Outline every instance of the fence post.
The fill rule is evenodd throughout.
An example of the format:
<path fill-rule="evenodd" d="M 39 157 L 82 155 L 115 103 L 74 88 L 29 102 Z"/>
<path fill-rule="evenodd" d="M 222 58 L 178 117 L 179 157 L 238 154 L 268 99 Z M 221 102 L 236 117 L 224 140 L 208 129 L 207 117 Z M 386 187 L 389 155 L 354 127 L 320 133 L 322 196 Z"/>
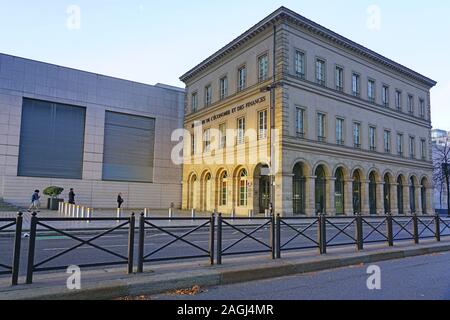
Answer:
<path fill-rule="evenodd" d="M 139 273 L 143 273 L 144 255 L 145 234 L 145 217 L 144 213 L 141 213 L 139 221 L 139 233 L 138 254 L 138 263 L 137 272 Z"/>
<path fill-rule="evenodd" d="M 217 264 L 220 265 L 222 264 L 222 215 L 220 212 L 217 218 Z"/>
<path fill-rule="evenodd" d="M 215 245 L 215 222 L 215 218 L 216 216 L 214 212 L 211 216 L 210 221 L 210 228 L 209 241 L 210 259 L 210 264 L 213 265 L 214 265 L 215 253 L 214 255 Z"/>
<path fill-rule="evenodd" d="M 281 217 L 279 213 L 276 218 L 276 257 L 277 259 L 281 259 Z"/>
<path fill-rule="evenodd" d="M 132 274 L 133 273 L 134 261 L 134 248 L 135 228 L 135 213 L 132 213 L 129 222 L 129 229 L 128 250 L 128 274 Z"/>
<path fill-rule="evenodd" d="M 275 215 L 273 214 L 271 214 L 270 219 L 270 226 L 269 230 L 270 234 L 271 255 L 271 257 L 274 261 L 276 258 L 276 232 L 275 219 Z"/>
<path fill-rule="evenodd" d="M 419 233 L 418 222 L 418 218 L 417 213 L 413 213 L 413 232 L 414 240 L 415 244 L 419 244 Z"/>
<path fill-rule="evenodd" d="M 318 220 L 319 222 L 318 230 L 319 230 L 318 234 L 319 242 L 319 248 L 320 254 L 326 254 L 327 250 L 326 226 L 326 216 L 323 214 L 319 214 Z"/>
<path fill-rule="evenodd" d="M 387 216 L 386 220 L 387 222 L 387 234 L 389 248 L 394 246 L 393 225 L 393 217 L 391 213 L 390 212 Z"/>
<path fill-rule="evenodd" d="M 356 243 L 358 252 L 359 251 L 364 250 L 364 245 L 363 226 L 363 218 L 361 214 L 357 214 L 356 219 L 356 237 L 357 243 Z"/>
<path fill-rule="evenodd" d="M 197 210 L 193 209 L 191 211 L 191 218 L 194 219 L 196 218 L 196 211 Z"/>
<path fill-rule="evenodd" d="M 12 285 L 14 286 L 18 285 L 18 280 L 20 264 L 21 242 L 22 229 L 23 221 L 23 213 L 19 212 L 16 219 L 16 223 L 15 240 L 13 257 L 12 270 Z"/>
<path fill-rule="evenodd" d="M 437 242 L 440 242 L 441 240 L 441 235 L 440 222 L 440 218 L 439 214 L 436 214 L 435 217 L 435 234 Z"/>
<path fill-rule="evenodd" d="M 36 239 L 37 223 L 38 220 L 36 211 L 32 213 L 32 214 L 30 226 L 30 235 L 28 253 L 28 262 L 27 269 L 26 284 L 32 284 L 33 280 L 34 263 L 35 253 L 35 243 Z"/>

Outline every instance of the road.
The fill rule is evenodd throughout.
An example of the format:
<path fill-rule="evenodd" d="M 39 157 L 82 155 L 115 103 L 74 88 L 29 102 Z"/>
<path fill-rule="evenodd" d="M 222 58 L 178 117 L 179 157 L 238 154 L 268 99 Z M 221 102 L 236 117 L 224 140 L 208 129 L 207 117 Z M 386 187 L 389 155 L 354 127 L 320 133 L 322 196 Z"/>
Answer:
<path fill-rule="evenodd" d="M 322 272 L 247 283 L 210 288 L 195 296 L 157 295 L 148 298 L 155 300 L 232 300 L 240 301 L 247 300 L 391 300 L 450 300 L 450 278 L 449 274 L 450 258 L 449 253 L 382 262 L 377 264 L 381 269 L 381 290 L 369 290 L 366 285 L 368 277 L 367 270 L 368 265 L 331 270 Z"/>
<path fill-rule="evenodd" d="M 156 252 L 147 259 L 160 259 L 183 256 L 205 255 L 209 245 L 209 225 L 182 239 L 195 244 L 198 248 L 181 241 L 177 241 L 157 252 L 162 247 L 175 238 L 156 229 L 148 230 L 145 239 L 145 255 Z M 223 233 L 224 264 L 226 263 L 227 255 L 244 251 L 270 250 L 263 244 L 268 244 L 270 232 L 267 226 L 252 234 L 255 239 L 247 238 L 230 248 L 232 244 L 242 239 L 245 235 L 229 226 L 224 224 Z M 66 267 L 70 265 L 79 265 L 97 263 L 121 261 L 121 258 L 100 250 L 92 246 L 84 245 L 79 248 L 44 264 L 40 267 Z M 282 249 L 294 249 L 300 247 L 316 250 L 317 246 L 317 224 L 311 224 L 311 221 L 289 226 L 283 225 L 281 236 Z M 39 229 L 36 245 L 36 253 L 35 264 L 60 254 L 80 243 L 69 237 Z M 348 225 L 347 221 L 339 220 L 339 222 L 333 221 L 334 225 L 327 225 L 327 237 L 329 246 L 334 246 L 348 244 L 354 245 L 355 229 L 354 225 Z M 95 245 L 119 255 L 126 257 L 128 248 L 128 238 L 126 230 L 106 235 L 94 241 Z M 365 242 L 385 241 L 386 227 L 381 225 L 378 232 L 371 227 L 378 227 L 378 222 L 369 221 L 373 225 L 364 224 Z M 0 237 L 0 264 L 9 265 L 12 257 L 13 239 Z M 244 232 L 248 234 L 266 221 L 254 222 L 258 225 L 248 225 L 248 219 L 231 223 Z M 28 239 L 24 238 L 22 242 L 21 275 L 25 274 L 26 267 Z M 185 227 L 178 229 L 165 229 L 180 237 L 195 227 L 198 223 L 193 226 L 190 220 Z M 411 238 L 411 236 L 398 225 L 394 224 L 394 232 L 396 239 Z M 90 234 L 74 234 L 84 241 L 88 241 L 101 232 Z M 433 236 L 431 231 L 421 226 L 422 236 Z M 138 249 L 137 244 L 138 237 L 137 232 L 134 245 L 136 262 Z M 303 235 L 298 234 L 294 229 L 303 231 Z M 147 266 L 159 262 L 147 262 Z M 208 258 L 202 258 L 202 261 L 208 262 Z M 411 231 L 411 223 L 406 228 Z M 446 234 L 450 234 L 450 230 L 446 229 Z M 91 227 L 96 227 L 94 222 Z M 341 234 L 339 229 L 344 230 Z"/>

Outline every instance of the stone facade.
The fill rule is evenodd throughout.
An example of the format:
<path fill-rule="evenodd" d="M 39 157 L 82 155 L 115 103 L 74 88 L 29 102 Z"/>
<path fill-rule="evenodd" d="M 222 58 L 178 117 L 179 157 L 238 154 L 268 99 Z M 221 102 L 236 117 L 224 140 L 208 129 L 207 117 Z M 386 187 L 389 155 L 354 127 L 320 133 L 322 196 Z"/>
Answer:
<path fill-rule="evenodd" d="M 185 129 L 190 132 L 185 141 L 185 163 L 183 171 L 183 208 L 242 215 L 264 212 L 272 199 L 276 213 L 288 216 L 299 214 L 313 215 L 320 212 L 332 215 L 340 214 L 351 215 L 358 211 L 366 214 L 403 213 L 433 213 L 433 191 L 432 186 L 430 90 L 437 83 L 320 26 L 285 8 L 281 8 L 181 77 L 186 84 L 186 110 Z M 237 138 L 241 118 L 245 118 L 246 142 L 240 144 Z M 219 127 L 227 129 L 226 147 L 214 143 L 221 140 Z M 246 84 L 244 89 L 239 87 L 240 69 L 246 67 Z M 336 67 L 343 69 L 341 86 L 337 85 Z M 220 79 L 227 77 L 227 94 L 223 96 Z M 298 68 L 297 51 L 303 55 L 303 68 Z M 210 86 L 212 93 L 211 103 L 207 103 L 206 91 Z M 354 73 L 357 77 L 358 91 L 353 93 Z M 342 134 L 336 132 L 338 119 L 342 125 Z M 267 57 L 268 67 L 261 63 L 260 56 Z M 369 80 L 376 90 L 369 95 Z M 267 120 L 259 113 L 267 110 Z M 196 94 L 197 106 L 191 104 Z M 324 119 L 319 125 L 319 113 Z M 260 137 L 260 130 L 268 131 Z M 211 139 L 211 131 L 217 132 Z"/>
<path fill-rule="evenodd" d="M 4 200 L 17 205 L 27 205 L 34 189 L 41 189 L 53 185 L 64 187 L 66 191 L 62 195 L 67 199 L 68 188 L 74 188 L 77 195 L 77 203 L 96 208 L 108 208 L 116 206 L 117 193 L 121 192 L 126 201 L 125 205 L 130 208 L 169 208 L 172 203 L 181 207 L 181 166 L 174 165 L 171 159 L 171 152 L 174 145 L 171 141 L 171 135 L 174 130 L 183 127 L 184 107 L 184 90 L 163 85 L 152 86 L 81 71 L 6 55 L 0 53 L 0 195 Z M 20 141 L 22 102 L 23 98 L 29 98 L 86 107 L 84 156 L 82 180 L 71 180 L 44 178 L 18 177 L 19 145 Z M 155 118 L 156 128 L 154 170 L 154 183 L 107 182 L 102 180 L 102 172 L 105 114 L 105 110 Z M 46 138 L 42 137 L 42 144 L 46 143 Z"/>

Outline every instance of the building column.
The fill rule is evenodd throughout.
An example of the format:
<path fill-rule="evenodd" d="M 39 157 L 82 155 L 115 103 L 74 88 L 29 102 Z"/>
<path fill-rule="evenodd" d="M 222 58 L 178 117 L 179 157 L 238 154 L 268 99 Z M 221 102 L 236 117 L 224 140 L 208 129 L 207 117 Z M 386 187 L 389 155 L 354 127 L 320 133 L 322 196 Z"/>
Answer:
<path fill-rule="evenodd" d="M 364 215 L 368 215 L 370 214 L 369 195 L 369 190 L 370 181 L 361 181 L 361 203 L 362 213 L 360 213 Z"/>
<path fill-rule="evenodd" d="M 415 187 L 416 199 L 416 212 L 418 215 L 422 215 L 423 214 L 422 205 L 422 187 L 423 186 L 419 185 Z"/>
<path fill-rule="evenodd" d="M 426 188 L 426 195 L 427 201 L 426 205 L 427 209 L 427 213 L 431 215 L 435 214 L 434 194 L 434 188 Z"/>
<path fill-rule="evenodd" d="M 326 203 L 325 207 L 326 214 L 330 216 L 335 216 L 336 214 L 335 201 L 335 188 L 336 178 L 334 177 L 328 177 L 326 180 Z"/>
<path fill-rule="evenodd" d="M 396 183 L 391 183 L 390 198 L 391 208 L 391 212 L 389 212 L 393 215 L 397 215 L 399 214 L 398 207 L 398 200 L 397 196 L 398 188 L 398 184 Z"/>
<path fill-rule="evenodd" d="M 306 188 L 305 193 L 306 197 L 305 202 L 305 210 L 307 215 L 312 217 L 316 216 L 315 199 L 315 186 L 316 176 L 309 176 L 311 177 L 306 177 L 305 188 Z"/>
<path fill-rule="evenodd" d="M 354 180 L 353 179 L 349 179 L 344 181 L 344 210 L 345 215 L 349 216 L 353 216 L 354 214 L 353 201 L 353 184 Z"/>
<path fill-rule="evenodd" d="M 384 187 L 385 183 L 384 182 L 380 182 L 376 184 L 376 199 L 377 211 L 377 215 L 383 216 L 384 214 L 385 216 L 384 199 Z"/>
<path fill-rule="evenodd" d="M 404 202 L 403 204 L 404 210 L 404 214 L 407 215 L 411 215 L 410 199 L 410 195 L 409 184 L 406 184 L 403 189 L 403 198 Z"/>

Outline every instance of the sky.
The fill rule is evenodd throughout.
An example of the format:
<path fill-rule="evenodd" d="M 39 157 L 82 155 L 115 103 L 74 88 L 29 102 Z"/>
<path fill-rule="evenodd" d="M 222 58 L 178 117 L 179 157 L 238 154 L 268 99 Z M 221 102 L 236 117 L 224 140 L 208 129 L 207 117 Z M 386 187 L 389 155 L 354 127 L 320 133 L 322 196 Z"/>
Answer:
<path fill-rule="evenodd" d="M 162 1 L 124 0 L 41 0 L 37 1 L 21 0 L 0 0 L 0 52 L 149 84 L 163 83 L 183 87 L 180 76 L 281 6 L 287 7 L 342 35 L 437 81 L 438 85 L 432 91 L 432 121 L 435 128 L 450 130 L 450 20 L 450 1 L 438 0 L 372 0 L 324 0 L 320 1 L 292 0 L 281 1 L 273 0 L 168 0 Z"/>

